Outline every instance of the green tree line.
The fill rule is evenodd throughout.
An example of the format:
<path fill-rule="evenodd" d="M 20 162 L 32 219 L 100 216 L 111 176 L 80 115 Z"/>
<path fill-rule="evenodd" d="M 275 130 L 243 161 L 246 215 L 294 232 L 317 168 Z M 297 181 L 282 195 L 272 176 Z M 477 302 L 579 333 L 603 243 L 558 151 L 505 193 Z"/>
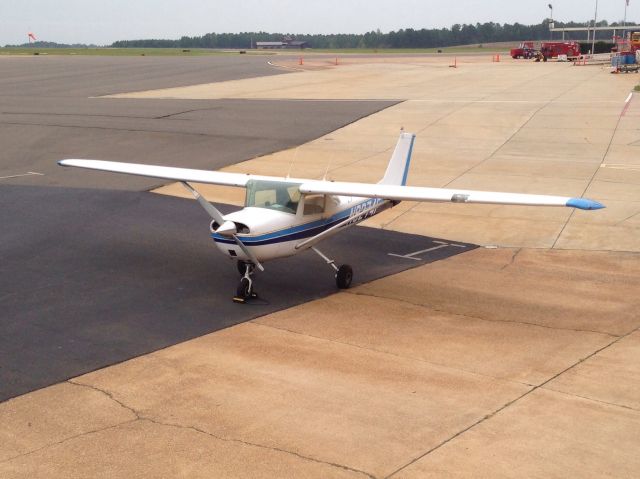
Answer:
<path fill-rule="evenodd" d="M 383 48 L 428 48 L 510 41 L 535 40 L 548 40 L 550 36 L 548 20 L 536 25 L 504 24 L 491 22 L 472 24 L 456 24 L 449 28 L 416 30 L 411 28 L 383 33 L 379 30 L 360 34 L 297 34 L 254 32 L 232 33 L 209 33 L 202 36 L 184 36 L 178 40 L 158 39 L 124 40 L 114 42 L 111 46 L 117 48 L 250 48 L 260 41 L 279 41 L 287 37 L 307 42 L 310 47 L 319 49 L 364 48 L 370 49 Z M 587 40 L 585 32 L 566 32 L 565 39 Z M 585 27 L 587 23 L 569 22 L 555 22 L 555 27 Z M 597 32 L 596 39 L 611 40 L 611 31 Z M 600 21 L 597 26 L 608 26 L 608 21 Z M 554 39 L 560 39 L 560 33 L 554 33 Z M 613 22 L 612 26 L 622 25 Z"/>

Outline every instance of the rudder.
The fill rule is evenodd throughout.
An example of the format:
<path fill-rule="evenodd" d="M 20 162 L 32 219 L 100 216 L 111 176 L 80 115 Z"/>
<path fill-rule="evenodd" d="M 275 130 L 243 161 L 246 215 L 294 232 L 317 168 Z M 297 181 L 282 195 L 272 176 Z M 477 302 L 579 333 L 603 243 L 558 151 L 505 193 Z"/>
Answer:
<path fill-rule="evenodd" d="M 397 143 L 384 175 L 378 184 L 399 185 L 406 185 L 409 167 L 416 134 L 402 132 Z"/>

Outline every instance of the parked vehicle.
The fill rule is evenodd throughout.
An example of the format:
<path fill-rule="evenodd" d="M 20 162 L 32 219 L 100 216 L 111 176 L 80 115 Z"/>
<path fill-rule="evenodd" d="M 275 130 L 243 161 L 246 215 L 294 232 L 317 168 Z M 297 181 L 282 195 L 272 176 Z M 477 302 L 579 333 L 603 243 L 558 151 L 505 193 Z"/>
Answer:
<path fill-rule="evenodd" d="M 632 32 L 629 37 L 630 51 L 633 52 L 640 50 L 640 32 Z"/>
<path fill-rule="evenodd" d="M 556 58 L 560 55 L 566 55 L 568 60 L 578 58 L 581 54 L 581 50 L 580 43 L 576 41 L 561 41 L 559 42 L 542 42 L 540 52 L 546 58 Z"/>
<path fill-rule="evenodd" d="M 525 41 L 520 43 L 519 47 L 510 50 L 510 54 L 512 58 L 516 59 L 520 58 L 529 59 L 533 58 L 535 54 L 535 47 L 533 41 Z"/>

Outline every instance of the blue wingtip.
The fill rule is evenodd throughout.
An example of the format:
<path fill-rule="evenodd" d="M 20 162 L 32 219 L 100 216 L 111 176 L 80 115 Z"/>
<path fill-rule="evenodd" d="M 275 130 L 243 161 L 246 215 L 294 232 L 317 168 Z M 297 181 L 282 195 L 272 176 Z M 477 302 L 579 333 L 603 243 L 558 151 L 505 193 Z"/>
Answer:
<path fill-rule="evenodd" d="M 602 204 L 592 200 L 581 198 L 572 198 L 567 201 L 566 206 L 580 209 L 585 210 L 596 210 L 601 209 L 606 207 Z"/>

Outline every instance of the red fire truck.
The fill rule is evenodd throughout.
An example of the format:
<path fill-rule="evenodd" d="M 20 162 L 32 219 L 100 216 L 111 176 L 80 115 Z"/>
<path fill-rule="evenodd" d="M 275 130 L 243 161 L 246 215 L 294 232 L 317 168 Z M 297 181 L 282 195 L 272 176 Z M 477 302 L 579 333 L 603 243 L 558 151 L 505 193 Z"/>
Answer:
<path fill-rule="evenodd" d="M 580 43 L 575 41 L 562 41 L 560 42 L 542 42 L 540 51 L 544 58 L 556 58 L 560 55 L 566 55 L 568 59 L 574 59 L 579 57 L 581 53 Z"/>
<path fill-rule="evenodd" d="M 510 52 L 511 57 L 515 59 L 522 58 L 528 59 L 532 58 L 535 54 L 535 47 L 533 41 L 525 41 L 520 43 L 519 47 L 511 49 Z"/>

